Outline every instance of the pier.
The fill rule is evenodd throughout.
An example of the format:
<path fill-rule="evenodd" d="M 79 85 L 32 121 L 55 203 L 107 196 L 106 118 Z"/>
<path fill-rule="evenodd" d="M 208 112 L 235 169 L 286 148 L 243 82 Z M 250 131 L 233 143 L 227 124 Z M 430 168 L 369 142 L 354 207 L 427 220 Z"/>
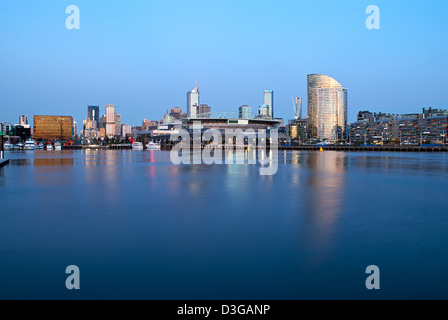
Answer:
<path fill-rule="evenodd" d="M 70 145 L 62 146 L 63 151 L 64 150 L 83 150 L 87 149 L 102 150 L 128 150 L 132 149 L 132 144 L 115 144 L 113 145 L 108 145 L 104 146 L 98 145 Z"/>
<path fill-rule="evenodd" d="M 318 151 L 322 148 L 325 152 L 327 150 L 338 151 L 361 152 L 448 152 L 448 146 L 360 146 L 338 145 L 326 145 L 324 146 L 279 146 L 279 150 L 301 150 Z"/>

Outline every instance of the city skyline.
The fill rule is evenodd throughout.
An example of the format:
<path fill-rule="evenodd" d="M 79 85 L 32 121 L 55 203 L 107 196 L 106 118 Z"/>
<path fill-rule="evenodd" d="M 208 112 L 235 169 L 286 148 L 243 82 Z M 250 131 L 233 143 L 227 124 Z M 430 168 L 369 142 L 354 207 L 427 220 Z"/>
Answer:
<path fill-rule="evenodd" d="M 150 1 L 136 1 L 131 5 L 123 1 L 111 3 L 79 1 L 81 26 L 79 30 L 66 30 L 65 25 L 65 7 L 51 2 L 32 2 L 25 11 L 16 1 L 3 1 L 0 5 L 0 33 L 5 47 L 1 81 L 3 90 L 0 100 L 3 121 L 15 123 L 18 115 L 14 112 L 18 105 L 21 114 L 70 114 L 76 119 L 84 119 L 86 102 L 95 101 L 102 107 L 112 103 L 122 110 L 122 123 L 139 124 L 143 118 L 160 119 L 167 107 L 185 107 L 185 93 L 199 83 L 204 99 L 216 110 L 236 110 L 244 103 L 256 109 L 260 104 L 260 91 L 272 88 L 275 92 L 275 117 L 292 120 L 291 96 L 306 97 L 306 74 L 323 73 L 338 80 L 350 91 L 348 122 L 355 122 L 357 110 L 387 110 L 393 113 L 411 112 L 424 107 L 445 108 L 447 103 L 444 94 L 444 75 L 448 70 L 444 58 L 448 45 L 441 40 L 447 28 L 443 13 L 448 4 L 437 0 L 430 4 L 420 1 L 397 2 L 377 1 L 382 17 L 380 30 L 368 30 L 365 25 L 367 1 L 360 1 L 355 5 L 349 1 L 282 2 L 281 6 L 265 1 L 232 1 L 203 1 L 158 3 Z M 187 23 L 189 14 L 196 11 L 204 23 L 198 24 Z M 272 44 L 263 49 L 262 45 L 267 37 Z M 270 24 L 262 24 L 263 18 L 269 18 Z M 158 94 L 148 96 L 150 90 Z M 308 110 L 305 102 L 302 110 Z"/>

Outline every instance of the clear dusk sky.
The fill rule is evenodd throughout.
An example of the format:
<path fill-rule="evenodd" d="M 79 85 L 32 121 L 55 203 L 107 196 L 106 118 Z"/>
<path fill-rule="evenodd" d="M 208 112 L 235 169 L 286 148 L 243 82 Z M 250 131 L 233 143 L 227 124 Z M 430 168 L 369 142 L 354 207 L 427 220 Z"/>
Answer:
<path fill-rule="evenodd" d="M 32 122 L 32 115 L 70 115 L 75 117 L 79 129 L 87 112 L 87 104 L 100 104 L 101 113 L 105 113 L 105 105 L 112 102 L 122 116 L 122 123 L 140 125 L 143 118 L 160 120 L 167 108 L 179 106 L 186 110 L 186 93 L 199 83 L 202 103 L 211 105 L 213 111 L 236 111 L 241 104 L 251 105 L 254 113 L 263 101 L 263 89 L 274 89 L 274 116 L 289 119 L 293 118 L 292 97 L 302 96 L 306 108 L 306 74 L 319 73 L 333 77 L 348 89 L 349 122 L 354 121 L 359 110 L 405 113 L 418 112 L 423 107 L 448 108 L 448 1 L 360 0 L 297 0 L 293 1 L 235 0 L 160 0 L 96 1 L 30 0 L 0 0 L 0 120 L 17 124 L 20 114 L 26 114 Z M 377 5 L 380 10 L 380 30 L 368 30 L 365 25 L 367 5 Z M 66 29 L 66 6 L 78 5 L 80 12 L 80 30 Z"/>

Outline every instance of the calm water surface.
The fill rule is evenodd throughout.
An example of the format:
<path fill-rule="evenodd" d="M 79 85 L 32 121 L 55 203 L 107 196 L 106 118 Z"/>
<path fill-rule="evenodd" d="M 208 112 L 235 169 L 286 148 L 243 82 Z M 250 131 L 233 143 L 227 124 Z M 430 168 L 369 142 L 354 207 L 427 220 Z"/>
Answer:
<path fill-rule="evenodd" d="M 258 165 L 172 165 L 167 151 L 36 151 L 7 153 L 11 163 L 0 170 L 0 298 L 65 299 L 373 299 L 448 298 L 448 196 L 448 155 L 427 153 L 279 152 L 278 172 L 273 176 L 260 176 Z M 381 269 L 381 290 L 369 291 L 365 288 L 366 266 L 374 264 Z M 78 265 L 81 271 L 81 290 L 68 291 L 65 287 L 67 265 Z"/>

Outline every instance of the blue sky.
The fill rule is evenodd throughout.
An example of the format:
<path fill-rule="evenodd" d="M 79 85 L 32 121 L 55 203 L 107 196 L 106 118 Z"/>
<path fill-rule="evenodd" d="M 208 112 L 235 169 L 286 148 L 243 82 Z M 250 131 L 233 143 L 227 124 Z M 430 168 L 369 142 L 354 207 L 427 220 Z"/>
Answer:
<path fill-rule="evenodd" d="M 254 110 L 263 102 L 263 89 L 272 89 L 275 93 L 274 111 L 276 117 L 293 118 L 291 96 L 302 96 L 306 102 L 306 74 L 319 73 L 334 77 L 348 89 L 349 122 L 353 121 L 359 110 L 366 110 L 400 113 L 418 112 L 424 106 L 447 108 L 448 42 L 448 1 L 354 0 L 300 0 L 290 1 L 238 0 L 124 1 L 0 0 L 0 121 L 16 123 L 21 113 L 31 117 L 36 114 L 73 115 L 80 126 L 86 115 L 88 103 L 100 103 L 102 114 L 107 103 L 115 104 L 124 124 L 139 125 L 143 118 L 160 120 L 167 108 L 178 106 L 186 108 L 186 92 L 199 83 L 202 103 L 210 104 L 215 111 L 231 111 L 246 103 Z M 369 30 L 365 27 L 366 7 L 373 4 L 380 8 L 381 30 Z M 73 4 L 80 8 L 80 30 L 69 30 L 65 28 L 66 7 Z"/>

